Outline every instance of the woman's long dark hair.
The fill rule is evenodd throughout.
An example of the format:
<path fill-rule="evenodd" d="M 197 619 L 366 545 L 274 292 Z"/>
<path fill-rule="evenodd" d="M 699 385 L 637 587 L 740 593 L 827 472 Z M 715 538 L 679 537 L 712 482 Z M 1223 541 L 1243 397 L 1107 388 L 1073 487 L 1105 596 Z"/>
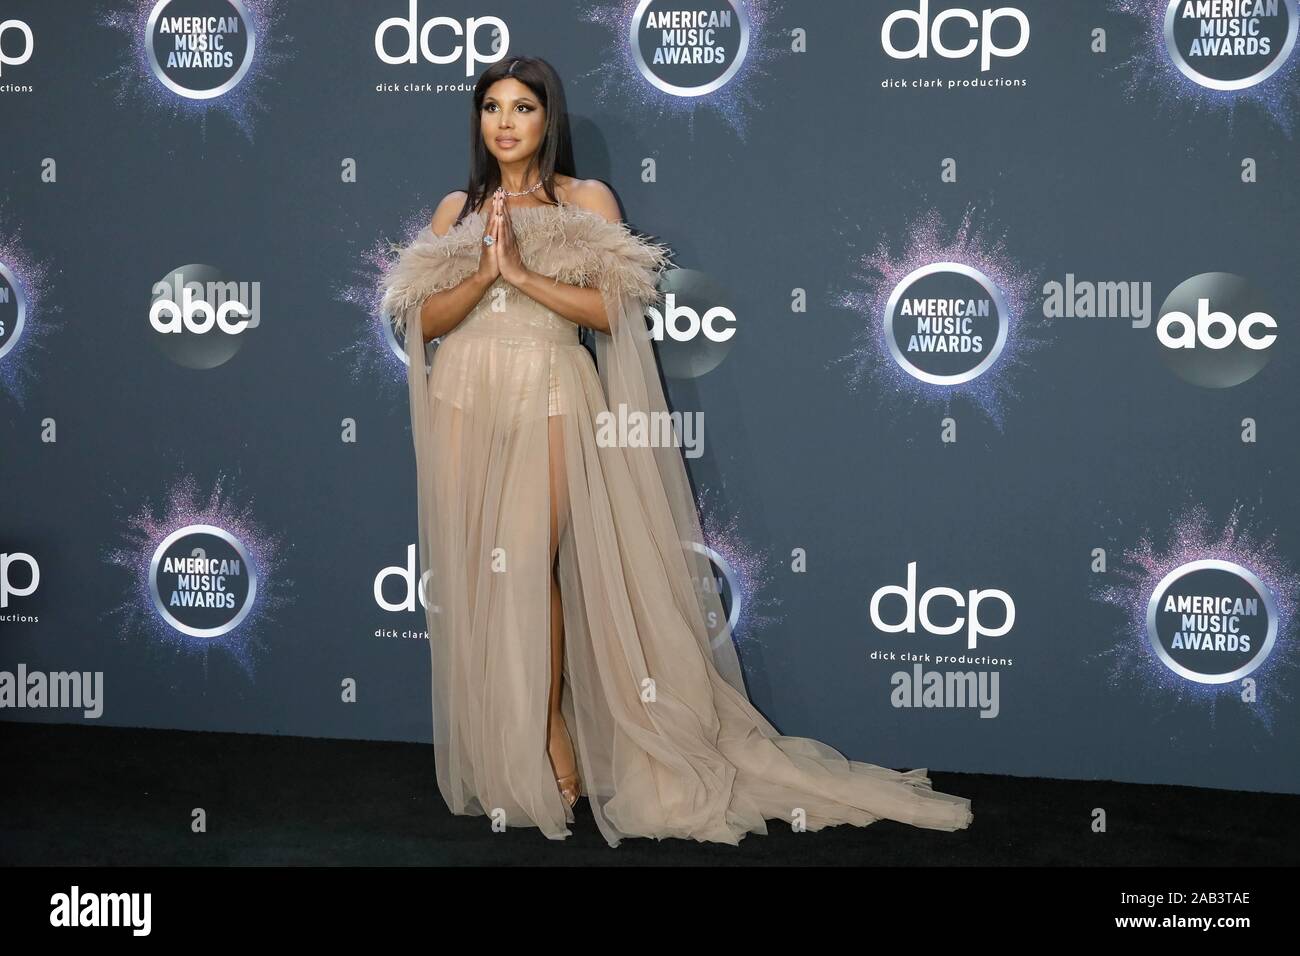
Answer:
<path fill-rule="evenodd" d="M 554 205 L 559 203 L 554 191 L 554 177 L 556 173 L 576 178 L 567 107 L 561 80 L 552 66 L 541 58 L 522 56 L 507 56 L 485 70 L 478 79 L 473 93 L 470 123 L 470 169 L 466 200 L 457 218 L 457 224 L 473 210 L 479 208 L 501 184 L 499 163 L 485 146 L 480 127 L 483 102 L 490 87 L 503 78 L 514 78 L 528 87 L 545 108 L 546 124 L 543 140 L 533 160 L 543 182 L 542 189 Z"/>

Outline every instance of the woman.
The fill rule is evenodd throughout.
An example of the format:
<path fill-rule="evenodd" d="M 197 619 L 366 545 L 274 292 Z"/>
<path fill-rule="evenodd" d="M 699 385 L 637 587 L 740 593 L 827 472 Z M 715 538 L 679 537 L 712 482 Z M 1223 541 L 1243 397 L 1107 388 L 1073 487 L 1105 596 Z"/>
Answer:
<path fill-rule="evenodd" d="M 470 182 L 466 191 L 449 194 L 385 274 L 382 309 L 406 344 L 418 490 L 419 548 L 432 660 L 434 742 L 438 787 L 454 814 L 490 814 L 496 824 L 538 827 L 549 839 L 567 838 L 578 794 L 585 793 L 600 831 L 613 847 L 625 836 L 686 838 L 735 844 L 748 832 L 766 833 L 765 819 L 778 818 L 809 829 L 888 818 L 932 829 L 955 830 L 970 825 L 969 799 L 934 792 L 923 768 L 903 773 L 847 759 L 817 740 L 780 735 L 749 702 L 704 543 L 681 453 L 662 426 L 668 414 L 644 317 L 669 251 L 630 233 L 603 183 L 576 179 L 560 78 L 544 60 L 509 56 L 485 70 L 474 91 Z M 610 424 L 644 422 L 650 430 L 610 436 Z M 597 364 L 579 341 L 580 326 L 594 335 Z M 427 344 L 440 339 L 426 373 Z"/>

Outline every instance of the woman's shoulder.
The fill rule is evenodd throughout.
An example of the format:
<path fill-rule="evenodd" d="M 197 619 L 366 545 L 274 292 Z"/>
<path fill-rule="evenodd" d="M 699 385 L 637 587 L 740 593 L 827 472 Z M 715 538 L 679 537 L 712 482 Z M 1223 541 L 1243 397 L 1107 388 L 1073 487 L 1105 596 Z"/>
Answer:
<path fill-rule="evenodd" d="M 622 217 L 618 203 L 611 189 L 602 181 L 595 179 L 582 180 L 568 177 L 568 184 L 560 198 L 564 202 L 595 214 L 608 221 L 620 221 Z"/>
<path fill-rule="evenodd" d="M 461 210 L 464 206 L 468 196 L 467 192 L 463 190 L 456 190 L 447 194 L 439 203 L 434 212 L 430 226 L 431 230 L 437 235 L 442 236 L 446 235 L 455 224 Z"/>

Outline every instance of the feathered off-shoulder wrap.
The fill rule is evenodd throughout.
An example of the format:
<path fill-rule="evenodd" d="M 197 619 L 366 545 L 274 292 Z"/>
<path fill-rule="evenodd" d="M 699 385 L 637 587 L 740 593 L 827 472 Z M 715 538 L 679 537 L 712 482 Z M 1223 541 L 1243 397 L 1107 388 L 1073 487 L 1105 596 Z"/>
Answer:
<path fill-rule="evenodd" d="M 631 297 L 643 308 L 659 300 L 658 281 L 669 265 L 670 248 L 635 235 L 624 222 L 613 222 L 580 207 L 565 205 L 551 219 L 550 211 L 529 207 L 517 227 L 526 229 L 531 242 L 521 245 L 521 256 L 530 270 L 559 282 L 584 287 L 600 287 L 610 305 Z M 482 218 L 472 213 L 441 237 L 428 226 L 424 227 L 385 272 L 383 280 L 382 314 L 390 318 L 399 337 L 405 334 L 405 322 L 412 309 L 417 309 L 429 295 L 457 286 L 476 271 L 481 250 Z M 519 294 L 506 283 L 507 293 Z"/>
<path fill-rule="evenodd" d="M 513 213 L 521 256 L 529 269 L 559 282 L 600 289 L 611 331 L 592 331 L 598 372 L 608 410 L 618 417 L 621 409 L 648 414 L 651 422 L 668 421 L 669 412 L 646 319 L 647 310 L 660 302 L 659 281 L 671 264 L 672 249 L 634 233 L 625 222 L 611 220 L 567 202 L 556 208 L 532 207 Z M 697 508 L 679 446 L 630 447 L 622 449 L 643 504 L 671 522 L 675 532 L 670 538 L 665 520 L 651 521 L 664 565 L 670 569 L 676 602 L 725 681 L 744 694 L 741 668 L 720 597 L 710 585 L 715 574 L 702 533 Z M 419 374 L 425 350 L 418 347 L 422 336 L 405 334 L 418 324 L 421 304 L 431 294 L 454 287 L 474 273 L 478 265 L 484 221 L 480 213 L 471 213 L 440 237 L 425 225 L 384 272 L 381 312 L 391 320 L 398 341 L 406 341 L 413 430 L 427 423 L 427 375 Z M 505 296 L 523 295 L 503 281 Z M 715 633 L 710 637 L 705 621 L 715 622 Z"/>

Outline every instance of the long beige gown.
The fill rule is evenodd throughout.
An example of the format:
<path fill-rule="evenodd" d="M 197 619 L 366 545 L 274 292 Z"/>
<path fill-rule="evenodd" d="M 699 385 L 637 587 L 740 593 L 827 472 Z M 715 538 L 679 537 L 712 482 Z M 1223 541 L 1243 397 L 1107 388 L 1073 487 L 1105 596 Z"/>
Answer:
<path fill-rule="evenodd" d="M 812 830 L 844 823 L 862 826 L 883 818 L 942 831 L 968 827 L 973 818 L 968 799 L 934 791 L 924 768 L 901 772 L 854 760 L 813 739 L 782 735 L 751 705 L 704 543 L 680 448 L 640 440 L 600 441 L 597 426 L 610 412 L 668 414 L 645 319 L 670 251 L 580 206 L 566 204 L 511 209 L 516 238 L 526 266 L 557 281 L 600 288 L 612 331 L 595 334 L 597 365 L 579 343 L 578 328 L 499 278 L 463 322 L 435 343 L 422 344 L 418 311 L 426 296 L 458 284 L 476 270 L 485 219 L 473 212 L 441 237 L 425 226 L 384 272 L 382 309 L 406 346 L 417 490 L 419 558 L 431 653 L 434 751 L 438 788 L 454 814 L 485 815 L 508 826 L 534 826 L 551 839 L 567 838 L 574 815 L 557 789 L 546 742 L 550 659 L 548 418 L 561 417 L 569 510 L 558 552 L 565 639 L 563 713 L 573 739 L 585 794 L 600 831 L 612 847 L 625 837 L 672 837 L 736 844 L 749 832 L 765 834 L 767 818 Z"/>

